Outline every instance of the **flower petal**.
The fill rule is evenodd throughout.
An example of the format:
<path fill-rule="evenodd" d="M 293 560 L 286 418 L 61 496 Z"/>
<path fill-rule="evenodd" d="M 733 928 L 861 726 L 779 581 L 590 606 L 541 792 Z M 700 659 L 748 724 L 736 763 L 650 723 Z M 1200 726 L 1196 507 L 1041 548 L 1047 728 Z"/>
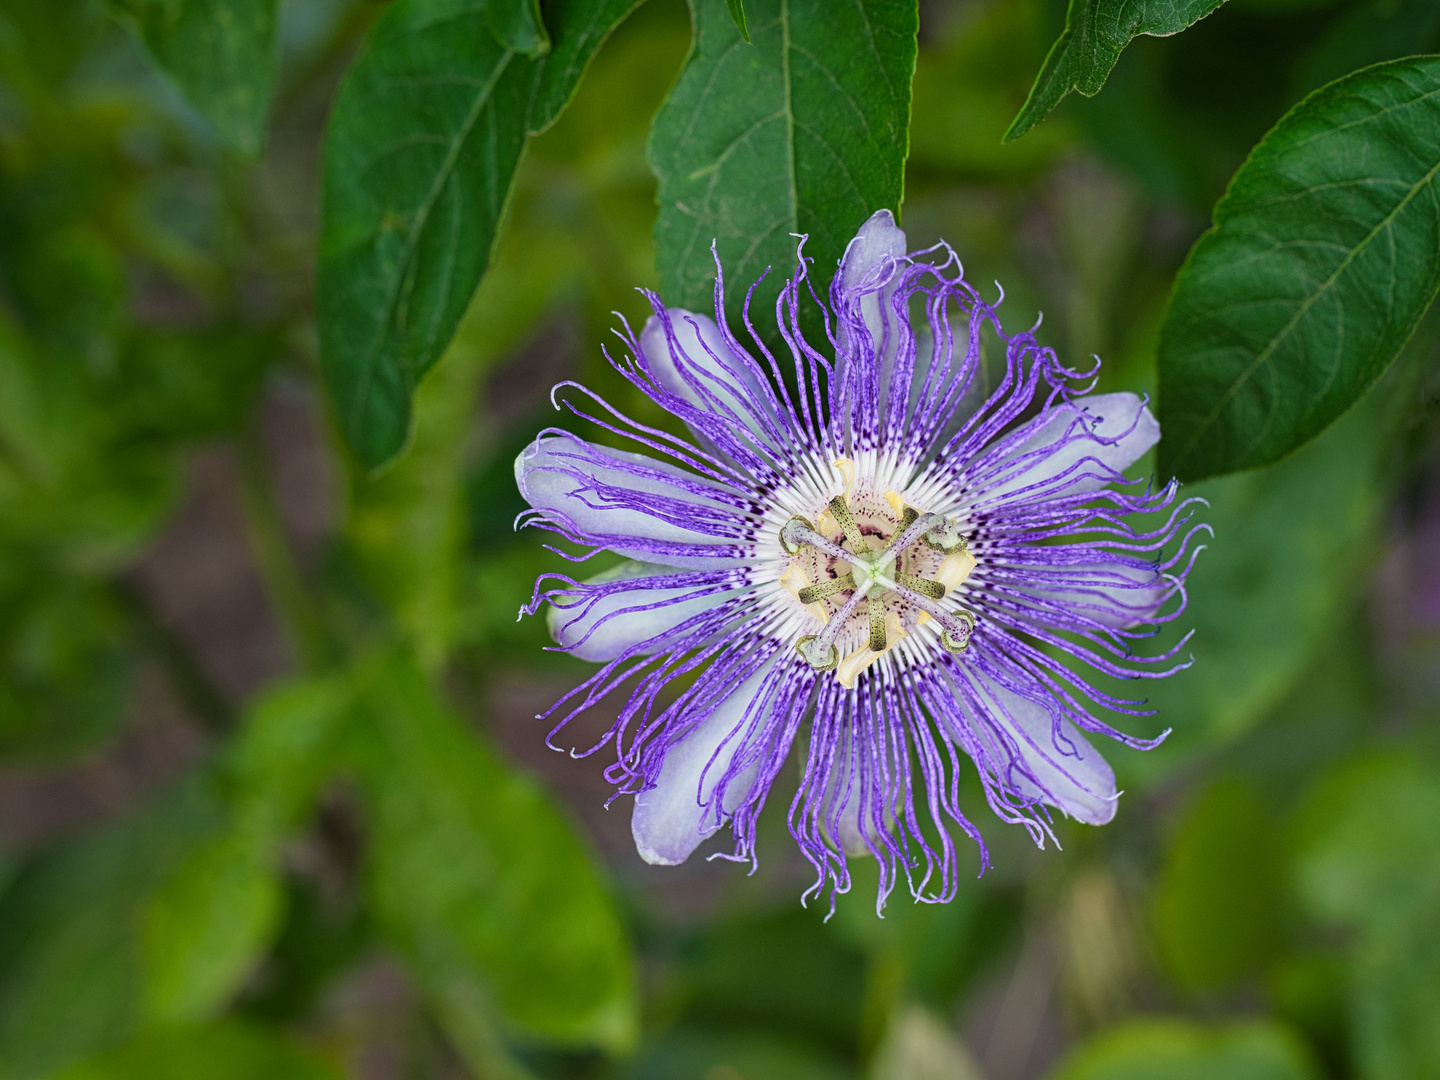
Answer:
<path fill-rule="evenodd" d="M 983 722 L 977 725 L 979 736 L 1000 772 L 997 779 L 1027 798 L 1039 799 L 1075 819 L 1091 825 L 1105 825 L 1116 815 L 1118 795 L 1113 771 L 1102 755 L 1090 744 L 1071 721 L 1061 717 L 1057 733 L 1051 712 L 1043 705 L 1010 690 L 988 677 L 977 674 L 968 679 L 994 732 Z M 996 730 L 1004 736 L 1004 741 L 996 737 Z"/>
<path fill-rule="evenodd" d="M 719 606 L 736 593 L 732 591 L 717 591 L 709 584 L 674 587 L 656 587 L 645 579 L 676 579 L 675 569 L 661 565 L 628 561 L 583 583 L 587 586 L 601 586 L 633 581 L 632 587 L 610 590 L 581 590 L 565 595 L 569 602 L 552 601 L 547 620 L 552 638 L 577 658 L 594 662 L 608 662 L 634 646 L 654 641 L 646 654 L 668 647 L 670 641 L 655 640 L 695 616 Z"/>
<path fill-rule="evenodd" d="M 646 456 L 593 446 L 567 433 L 540 437 L 517 457 L 515 467 L 517 487 L 530 505 L 579 542 L 595 544 L 631 558 L 695 570 L 731 568 L 746 555 L 749 524 L 739 498 L 707 480 Z"/>
<path fill-rule="evenodd" d="M 769 406 L 769 399 L 756 374 L 743 358 L 736 356 L 725 342 L 715 321 L 710 316 L 670 307 L 666 312 L 673 337 L 667 336 L 665 322 L 653 314 L 647 321 L 640 337 L 641 351 L 656 380 L 669 391 L 706 412 L 716 412 L 716 402 L 763 439 L 766 426 L 775 429 L 775 414 Z M 708 440 L 707 434 L 690 425 L 697 437 Z"/>
<path fill-rule="evenodd" d="M 999 462 L 986 467 L 998 481 L 987 486 L 976 502 L 996 502 L 1018 494 L 1024 499 L 1080 494 L 1103 488 L 1148 451 L 1160 438 L 1159 426 L 1142 398 L 1132 393 L 1110 393 L 1078 398 L 1056 406 L 1030 424 L 1031 430 L 1020 445 L 1007 450 Z"/>
<path fill-rule="evenodd" d="M 1073 565 L 1046 566 L 1047 587 L 1028 590 L 1035 594 L 1060 603 L 1082 619 L 1089 620 L 1111 629 L 1126 629 L 1150 621 L 1167 598 L 1173 594 L 1176 585 L 1151 566 L 1135 566 L 1117 561 Z"/>
<path fill-rule="evenodd" d="M 761 728 L 760 717 L 746 715 L 774 666 L 773 659 L 744 681 L 686 736 L 667 749 L 654 787 L 637 795 L 632 820 L 632 832 L 640 856 L 653 865 L 677 865 L 683 862 L 705 838 L 719 830 L 722 817 L 728 817 L 747 797 L 758 773 L 758 763 L 748 767 L 726 785 L 721 815 L 713 805 L 716 789 L 749 737 Z"/>
<path fill-rule="evenodd" d="M 838 322 L 839 359 L 843 361 L 865 355 L 881 368 L 881 393 L 889 387 L 884 375 L 892 363 L 898 340 L 896 328 L 886 325 L 895 317 L 888 313 L 888 303 L 899 283 L 899 262 L 906 254 L 906 235 L 896 224 L 890 210 L 882 209 L 874 213 L 862 226 L 848 246 L 839 268 L 837 282 L 844 294 L 863 288 L 868 290 L 859 300 L 860 313 L 870 340 L 863 352 L 858 348 L 848 319 L 840 318 Z"/>

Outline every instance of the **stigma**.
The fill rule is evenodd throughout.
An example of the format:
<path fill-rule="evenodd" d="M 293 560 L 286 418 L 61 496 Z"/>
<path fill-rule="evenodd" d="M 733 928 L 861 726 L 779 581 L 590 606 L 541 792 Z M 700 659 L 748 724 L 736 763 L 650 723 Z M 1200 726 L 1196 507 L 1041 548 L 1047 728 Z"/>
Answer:
<path fill-rule="evenodd" d="M 790 561 L 779 582 L 818 623 L 818 632 L 801 635 L 794 645 L 801 658 L 818 671 L 834 671 L 840 684 L 851 689 L 859 675 L 932 619 L 939 625 L 941 646 L 953 655 L 965 651 L 975 624 L 974 612 L 944 601 L 967 579 L 977 563 L 956 520 L 910 507 L 892 490 L 881 496 L 855 484 L 853 465 L 844 459 L 835 463 L 846 479 L 845 492 L 830 499 L 812 518 L 793 515 L 779 531 L 780 546 Z M 842 656 L 842 647 L 860 640 L 864 642 Z"/>

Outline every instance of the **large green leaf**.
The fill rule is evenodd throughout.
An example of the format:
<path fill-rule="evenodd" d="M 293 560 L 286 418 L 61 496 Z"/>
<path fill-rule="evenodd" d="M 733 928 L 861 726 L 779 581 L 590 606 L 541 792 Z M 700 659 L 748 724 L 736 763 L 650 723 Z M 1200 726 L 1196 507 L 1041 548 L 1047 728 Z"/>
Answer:
<path fill-rule="evenodd" d="M 317 314 L 324 374 L 338 405 L 342 430 L 363 466 L 378 466 L 399 453 L 408 437 L 413 387 L 446 348 L 488 265 L 526 139 L 556 119 L 602 40 L 634 5 L 635 0 L 561 0 L 546 10 L 553 45 L 548 55 L 533 61 L 496 43 L 484 0 L 397 0 L 386 12 L 339 93 L 326 139 Z"/>
<path fill-rule="evenodd" d="M 1191 807 L 1169 845 L 1155 900 L 1156 943 L 1171 975 L 1185 987 L 1207 990 L 1228 985 L 1261 971 L 1280 945 L 1282 878 L 1272 814 L 1247 784 L 1229 780 L 1212 786 Z"/>
<path fill-rule="evenodd" d="M 229 143 L 247 153 L 257 153 L 262 147 L 277 67 L 276 0 L 108 0 L 114 10 L 133 24 L 158 65 L 179 87 L 183 94 Z"/>
<path fill-rule="evenodd" d="M 146 1033 L 126 1045 L 63 1071 L 53 1080 L 200 1080 L 310 1080 L 339 1080 L 340 1069 L 303 1050 L 281 1035 L 232 1022 L 208 1027 L 182 1027 Z"/>
<path fill-rule="evenodd" d="M 1213 1029 L 1182 1021 L 1134 1021 L 1098 1035 L 1069 1056 L 1049 1080 L 1219 1080 L 1317 1080 L 1320 1072 L 1299 1040 L 1283 1029 L 1265 1022 L 1239 1023 Z"/>
<path fill-rule="evenodd" d="M 371 805 L 370 880 L 375 909 L 386 933 L 403 952 L 451 1025 L 479 1015 L 487 999 L 522 1030 L 551 1038 L 619 1047 L 631 1042 L 635 1024 L 634 978 L 621 926 L 587 856 L 557 810 L 533 783 L 511 771 L 437 699 L 413 662 L 393 658 L 375 665 L 364 685 L 365 712 L 354 738 L 355 763 Z M 463 1050 L 486 1042 L 486 1033 L 470 1025 L 452 1033 Z"/>
<path fill-rule="evenodd" d="M 253 707 L 237 740 L 229 747 L 216 782 L 227 807 L 223 825 L 184 859 L 150 899 L 143 914 L 142 953 L 145 970 L 145 1012 L 150 1019 L 162 1021 L 188 1021 L 208 1017 L 220 1009 L 258 963 L 279 927 L 283 889 L 280 877 L 280 846 L 325 777 L 326 747 L 350 702 L 349 688 L 343 679 L 333 677 L 287 686 L 270 693 Z"/>
<path fill-rule="evenodd" d="M 1351 965 L 1351 1024 L 1356 1057 L 1365 1080 L 1394 1080 L 1433 1075 L 1440 1069 L 1440 1031 L 1432 1021 L 1440 1004 L 1440 930 L 1433 915 L 1440 900 L 1440 841 L 1432 825 L 1440 811 L 1440 772 L 1431 753 L 1413 747 L 1350 761 L 1314 786 L 1299 817 L 1296 882 L 1301 900 L 1315 919 L 1359 931 Z"/>
<path fill-rule="evenodd" d="M 1373 66 L 1318 90 L 1288 114 L 1258 145 L 1216 207 L 1214 227 L 1196 243 L 1179 275 L 1160 339 L 1161 474 L 1194 479 L 1272 463 L 1319 433 L 1357 400 L 1400 352 L 1440 286 L 1440 57 L 1417 57 Z"/>
<path fill-rule="evenodd" d="M 523 220 L 513 224 L 498 248 L 494 271 L 486 276 L 440 368 L 415 394 L 416 438 L 406 458 L 378 476 L 355 477 L 346 537 L 373 591 L 385 602 L 397 631 L 412 645 L 424 669 L 437 671 L 446 657 L 455 627 L 458 559 L 466 537 L 464 472 L 471 447 L 464 434 L 474 419 L 480 380 L 493 362 L 514 347 L 554 301 L 557 290 L 575 274 L 576 253 L 572 241 L 559 229 L 527 228 Z M 494 568 L 494 550 L 513 536 L 514 509 L 492 524 L 490 534 L 472 538 L 487 554 L 483 565 Z M 503 606 L 507 633 L 514 634 L 514 612 L 524 598 Z M 515 498 L 513 467 L 505 461 L 505 492 Z M 502 605 L 494 595 L 483 598 L 492 610 Z"/>
<path fill-rule="evenodd" d="M 737 316 L 749 285 L 769 267 L 774 268 L 755 310 L 762 319 L 781 281 L 795 268 L 796 234 L 809 234 L 804 253 L 814 259 L 817 291 L 823 292 L 848 241 L 872 212 L 885 207 L 897 212 L 902 198 L 912 80 L 916 59 L 917 10 L 915 4 L 865 0 L 752 0 L 747 7 L 750 46 L 727 11 L 709 0 L 692 2 L 696 36 L 686 67 L 655 121 L 649 153 L 659 184 L 660 208 L 655 228 L 661 291 L 667 303 L 710 311 L 715 270 L 710 248 L 715 240 L 727 274 L 729 313 Z"/>
<path fill-rule="evenodd" d="M 538 0 L 487 0 L 489 26 L 497 41 L 502 46 L 533 58 L 544 55 L 550 48 L 550 40 L 544 24 Z"/>
<path fill-rule="evenodd" d="M 146 898 L 182 856 L 216 824 L 218 805 L 193 783 L 119 821 L 68 842 L 26 863 L 5 893 L 0 909 L 0 1076 L 5 1080 L 36 1080 L 126 1038 L 141 1019 L 139 1005 L 142 974 L 136 956 L 136 929 Z"/>
<path fill-rule="evenodd" d="M 1225 0 L 1070 0 L 1065 29 L 1051 48 L 1025 102 L 1005 135 L 1006 142 L 1017 139 L 1045 118 L 1072 89 L 1091 97 L 1100 91 L 1124 48 L 1138 35 L 1166 36 L 1181 32 L 1218 8 Z"/>

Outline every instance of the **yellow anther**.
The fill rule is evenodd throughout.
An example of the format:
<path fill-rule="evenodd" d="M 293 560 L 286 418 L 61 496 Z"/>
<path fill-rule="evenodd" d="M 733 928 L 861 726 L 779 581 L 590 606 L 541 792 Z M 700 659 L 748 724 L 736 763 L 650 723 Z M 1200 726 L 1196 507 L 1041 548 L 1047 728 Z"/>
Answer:
<path fill-rule="evenodd" d="M 841 494 L 848 504 L 853 496 L 855 484 L 855 467 L 853 461 L 847 458 L 839 458 L 832 463 L 841 473 L 845 486 Z M 827 507 L 816 517 L 816 530 L 829 538 L 841 527 Z"/>
<path fill-rule="evenodd" d="M 904 499 L 896 492 L 892 490 L 887 490 L 884 494 L 884 498 L 894 511 L 897 517 L 903 516 L 906 503 Z"/>
<path fill-rule="evenodd" d="M 852 652 L 841 661 L 835 670 L 836 678 L 845 689 L 852 689 L 859 675 L 892 649 L 903 639 L 908 636 L 902 627 L 900 617 L 892 611 L 885 619 L 886 637 L 886 648 L 878 652 L 873 651 L 866 645 Z"/>
<path fill-rule="evenodd" d="M 803 570 L 796 563 L 791 563 L 778 581 L 799 603 L 799 591 L 812 584 Z M 803 606 L 823 624 L 828 623 L 829 615 L 824 605 L 818 601 Z"/>
<path fill-rule="evenodd" d="M 952 592 L 968 578 L 976 565 L 976 559 L 966 548 L 948 555 L 933 575 L 933 579 L 946 587 L 947 595 Z"/>

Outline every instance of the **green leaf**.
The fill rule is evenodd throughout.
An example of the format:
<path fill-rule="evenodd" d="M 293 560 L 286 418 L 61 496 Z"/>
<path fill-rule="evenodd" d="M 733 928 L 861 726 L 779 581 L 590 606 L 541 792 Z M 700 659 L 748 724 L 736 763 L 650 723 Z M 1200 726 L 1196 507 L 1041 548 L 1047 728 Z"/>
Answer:
<path fill-rule="evenodd" d="M 0 1074 L 7 1080 L 36 1080 L 126 1038 L 140 1019 L 139 998 L 142 974 L 136 961 L 136 929 L 141 908 L 155 886 L 216 823 L 218 807 L 197 785 L 189 785 L 121 820 L 52 849 L 24 866 L 0 903 Z"/>
<path fill-rule="evenodd" d="M 1314 784 L 1297 821 L 1296 883 L 1300 897 L 1313 918 L 1359 931 L 1351 963 L 1351 1024 L 1356 1057 L 1365 1080 L 1394 1080 L 1433 1075 L 1440 1069 L 1440 1035 L 1432 1019 L 1440 1005 L 1440 935 L 1433 915 L 1440 898 L 1440 842 L 1432 825 L 1440 811 L 1440 770 L 1431 753 L 1411 747 L 1355 759 Z"/>
<path fill-rule="evenodd" d="M 1383 401 L 1378 394 L 1311 445 L 1271 469 L 1220 478 L 1185 487 L 1184 494 L 1209 501 L 1196 515 L 1215 531 L 1187 581 L 1188 607 L 1161 641 L 1171 645 L 1182 632 L 1195 631 L 1182 657 L 1195 660 L 1188 670 L 1149 684 L 1137 695 L 1134 684 L 1113 684 L 1114 693 L 1147 697 L 1163 727 L 1174 729 L 1166 745 L 1150 754 L 1124 756 L 1125 767 L 1141 771 L 1171 767 L 1183 760 L 1184 747 L 1229 740 L 1250 728 L 1282 701 L 1362 586 L 1388 489 L 1383 473 Z"/>
<path fill-rule="evenodd" d="M 746 1080 L 847 1080 L 855 1075 L 854 1068 L 788 1033 L 777 1035 L 724 1027 L 718 1031 L 681 1027 L 648 1042 L 628 1075 L 633 1080 L 668 1080 L 742 1077 Z"/>
<path fill-rule="evenodd" d="M 363 721 L 355 733 L 354 754 L 371 810 L 370 885 L 378 920 L 435 999 L 462 1050 L 490 1040 L 473 1022 L 456 1031 L 455 1022 L 483 1015 L 486 1001 L 524 1031 L 549 1038 L 621 1048 L 632 1042 L 636 1022 L 634 979 L 623 930 L 587 856 L 558 811 L 532 782 L 512 772 L 436 698 L 413 662 L 395 659 L 376 664 L 365 683 Z M 483 1044 L 472 1056 L 486 1056 Z"/>
<path fill-rule="evenodd" d="M 425 670 L 438 671 L 447 655 L 455 629 L 458 561 L 466 536 L 465 469 L 471 446 L 464 436 L 474 418 L 480 380 L 492 363 L 513 348 L 553 302 L 558 288 L 570 278 L 575 254 L 572 241 L 558 230 L 534 230 L 511 227 L 497 253 L 494 271 L 485 277 L 439 371 L 418 388 L 414 401 L 416 437 L 406 458 L 378 476 L 355 477 L 346 535 L 372 588 L 389 607 L 396 628 L 411 645 Z M 488 553 L 513 537 L 513 510 L 488 534 L 474 539 Z M 523 598 L 505 609 L 506 633 L 515 633 L 514 614 Z M 505 462 L 506 494 L 515 495 L 512 464 Z M 486 595 L 486 606 L 500 607 L 496 596 Z"/>
<path fill-rule="evenodd" d="M 409 432 L 412 395 L 416 384 L 447 347 L 488 265 L 527 136 L 548 126 L 564 108 L 595 51 L 636 0 L 575 0 L 555 6 L 550 23 L 554 43 L 549 55 L 534 61 L 498 45 L 490 31 L 488 6 L 480 0 L 397 0 L 383 14 L 365 51 L 352 68 L 339 94 L 326 138 L 317 312 L 323 370 L 347 441 L 364 467 L 379 467 L 401 451 Z"/>
<path fill-rule="evenodd" d="M 659 184 L 655 258 L 667 304 L 713 311 L 714 264 L 710 249 L 714 239 L 727 276 L 727 310 L 737 318 L 748 288 L 769 266 L 774 268 L 754 305 L 762 316 L 795 264 L 796 234 L 809 234 L 804 253 L 814 259 L 814 287 L 822 295 L 849 240 L 872 212 L 885 207 L 897 212 L 902 198 L 918 22 L 915 4 L 863 0 L 839 5 L 825 0 L 750 0 L 751 49 L 744 47 L 739 28 L 714 2 L 692 1 L 696 37 L 683 72 L 655 121 L 648 154 Z"/>
<path fill-rule="evenodd" d="M 230 145 L 250 155 L 262 149 L 277 67 L 276 0 L 108 0 L 113 10 L 134 26 L 156 63 L 178 86 L 184 95 Z"/>
<path fill-rule="evenodd" d="M 1440 1075 L 1440 1027 L 1434 1020 L 1440 1009 L 1440 933 L 1434 915 L 1440 893 L 1415 888 L 1413 882 L 1405 886 L 1413 902 L 1403 915 L 1385 919 L 1369 930 L 1354 962 L 1351 1010 L 1352 1046 L 1364 1080 L 1399 1080 Z"/>
<path fill-rule="evenodd" d="M 1210 1029 L 1184 1021 L 1133 1021 L 1098 1035 L 1073 1053 L 1051 1075 L 1050 1080 L 1218 1080 L 1318 1080 L 1320 1072 L 1301 1043 L 1286 1030 L 1268 1022 L 1238 1023 Z"/>
<path fill-rule="evenodd" d="M 488 0 L 488 21 L 489 27 L 497 42 L 503 47 L 523 54 L 533 59 L 547 54 L 552 44 L 544 24 L 538 0 Z"/>
<path fill-rule="evenodd" d="M 743 39 L 749 44 L 750 40 L 743 0 L 726 0 L 731 16 Z"/>
<path fill-rule="evenodd" d="M 1357 400 L 1389 365 L 1414 331 L 1440 283 L 1440 57 L 1417 57 L 1372 67 L 1322 88 L 1291 111 L 1256 147 L 1216 207 L 1214 227 L 1197 242 L 1179 274 L 1162 331 L 1159 358 L 1162 475 L 1194 479 L 1273 463 L 1319 433 Z"/>
<path fill-rule="evenodd" d="M 1203 990 L 1219 988 L 1261 971 L 1280 945 L 1282 878 L 1271 813 L 1248 786 L 1236 780 L 1215 784 L 1195 802 L 1170 844 L 1156 894 L 1155 923 L 1157 945 L 1170 971 L 1182 986 Z"/>
<path fill-rule="evenodd" d="M 1050 113 L 1072 89 L 1088 97 L 1099 93 L 1124 48 L 1138 35 L 1167 36 L 1181 32 L 1218 8 L 1225 0 L 1070 0 L 1065 29 L 1049 52 L 1025 102 L 1005 135 L 1005 141 L 1017 140 Z"/>
<path fill-rule="evenodd" d="M 348 685 L 337 677 L 292 685 L 272 692 L 256 704 L 222 765 L 218 782 L 228 805 L 224 826 L 187 856 L 150 899 L 142 919 L 142 954 L 145 972 L 145 1015 L 161 1022 L 191 1021 L 212 1016 L 229 1000 L 258 963 L 280 926 L 283 891 L 279 867 L 281 843 L 309 804 L 325 775 L 326 747 L 351 699 Z"/>
<path fill-rule="evenodd" d="M 1370 755 L 1351 762 L 1318 781 L 1307 797 L 1297 825 L 1300 854 L 1297 864 L 1297 884 L 1310 913 L 1323 921 L 1345 925 L 1362 925 L 1405 907 L 1418 895 L 1440 894 L 1440 838 L 1430 826 L 1440 812 L 1440 768 L 1412 751 Z"/>
<path fill-rule="evenodd" d="M 65 1070 L 52 1080 L 199 1080 L 257 1080 L 340 1080 L 340 1070 L 273 1032 L 232 1022 L 209 1027 L 179 1028 L 149 1032 L 118 1049 Z"/>

